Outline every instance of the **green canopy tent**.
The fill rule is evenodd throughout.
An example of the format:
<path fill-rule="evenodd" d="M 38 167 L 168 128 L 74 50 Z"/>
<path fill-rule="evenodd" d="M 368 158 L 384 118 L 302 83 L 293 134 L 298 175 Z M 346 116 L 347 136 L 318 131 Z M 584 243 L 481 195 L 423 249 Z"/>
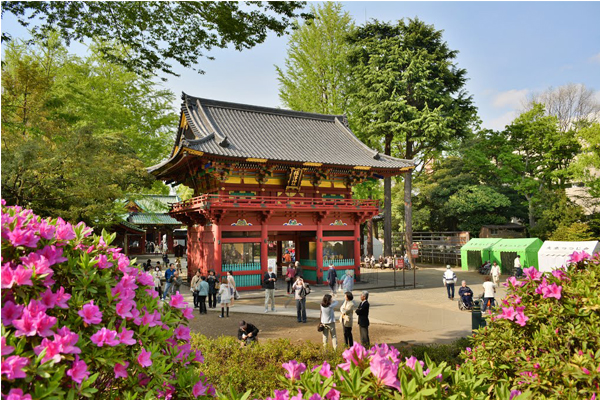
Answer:
<path fill-rule="evenodd" d="M 538 269 L 538 252 L 544 243 L 539 238 L 519 238 L 517 239 L 503 239 L 493 245 L 491 251 L 491 262 L 495 261 L 501 266 L 502 274 L 512 274 L 514 266 L 514 261 L 518 254 L 521 257 L 520 262 L 523 268 L 534 266 Z"/>
<path fill-rule="evenodd" d="M 474 238 L 461 247 L 461 264 L 462 270 L 478 270 L 485 261 L 490 260 L 490 252 L 493 245 L 502 239 L 497 238 Z"/>

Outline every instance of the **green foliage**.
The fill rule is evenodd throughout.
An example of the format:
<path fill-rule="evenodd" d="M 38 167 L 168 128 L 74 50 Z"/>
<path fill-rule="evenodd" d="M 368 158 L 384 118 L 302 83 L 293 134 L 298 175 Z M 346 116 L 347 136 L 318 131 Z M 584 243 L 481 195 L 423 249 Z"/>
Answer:
<path fill-rule="evenodd" d="M 535 398 L 576 399 L 587 399 L 597 392 L 600 384 L 600 302 L 600 261 L 599 257 L 589 260 L 582 254 L 575 253 L 573 259 L 576 263 L 570 265 L 565 269 L 542 275 L 532 270 L 526 271 L 528 277 L 520 283 L 514 281 L 510 285 L 506 299 L 501 302 L 502 312 L 489 317 L 487 327 L 479 330 L 475 336 L 473 351 L 465 351 L 466 366 L 473 366 L 476 373 L 488 374 L 488 383 L 495 389 L 499 383 L 507 387 L 522 390 L 531 390 Z M 509 320 L 510 308 L 528 318 L 522 325 L 518 323 L 519 319 Z M 561 287 L 558 298 L 549 296 L 551 290 L 556 293 L 556 287 Z"/>
<path fill-rule="evenodd" d="M 465 348 L 472 346 L 472 339 L 469 337 L 459 339 L 449 344 L 441 344 L 419 345 L 407 347 L 399 347 L 399 351 L 403 356 L 408 357 L 414 356 L 418 359 L 423 360 L 427 357 L 433 362 L 437 364 L 444 362 L 450 366 L 454 366 L 462 364 L 463 360 L 461 355 Z"/>
<path fill-rule="evenodd" d="M 249 347 L 241 347 L 236 338 L 223 336 L 217 339 L 211 339 L 201 335 L 193 334 L 191 342 L 193 348 L 201 349 L 205 362 L 198 369 L 223 392 L 228 387 L 237 392 L 243 393 L 251 389 L 253 396 L 267 397 L 275 389 L 279 387 L 279 382 L 274 378 L 283 372 L 281 364 L 293 359 L 306 363 L 310 366 L 318 365 L 327 360 L 334 365 L 341 362 L 340 352 L 323 352 L 322 345 L 309 342 L 293 343 L 288 339 L 266 340 Z"/>
<path fill-rule="evenodd" d="M 8 203 L 24 205 L 44 216 L 59 216 L 70 221 L 83 220 L 99 228 L 111 225 L 123 211 L 115 201 L 130 192 L 141 192 L 151 187 L 153 180 L 143 167 L 157 163 L 171 144 L 171 130 L 177 116 L 171 111 L 172 93 L 162 89 L 150 80 L 138 76 L 121 67 L 106 63 L 97 55 L 97 46 L 91 46 L 91 55 L 84 59 L 69 55 L 54 33 L 44 41 L 30 45 L 14 40 L 7 46 L 2 67 L 2 182 L 3 194 Z"/>
<path fill-rule="evenodd" d="M 576 222 L 569 225 L 560 225 L 552 234 L 548 240 L 561 241 L 580 241 L 597 240 L 597 239 L 590 230 L 588 223 L 580 223 Z"/>
<path fill-rule="evenodd" d="M 316 6 L 311 4 L 311 12 L 316 18 L 307 21 L 303 24 L 296 22 L 296 28 L 289 38 L 285 69 L 276 66 L 280 88 L 280 98 L 285 106 L 293 110 L 329 114 L 343 114 L 347 112 L 348 99 L 347 88 L 349 77 L 349 66 L 346 58 L 350 48 L 345 37 L 355 28 L 351 17 L 348 12 L 344 12 L 340 3 L 326 2 Z"/>
<path fill-rule="evenodd" d="M 90 1 L 44 2 L 12 1 L 2 4 L 2 17 L 6 11 L 14 14 L 20 24 L 31 29 L 35 39 L 43 39 L 48 30 L 58 28 L 61 36 L 68 44 L 72 41 L 84 42 L 87 38 L 104 43 L 97 49 L 104 60 L 121 65 L 138 74 L 152 74 L 158 71 L 175 75 L 171 64 L 172 60 L 193 70 L 201 57 L 213 58 L 204 53 L 214 48 L 224 48 L 231 46 L 240 51 L 264 42 L 270 30 L 279 36 L 286 33 L 292 18 L 297 17 L 296 11 L 304 6 L 305 2 L 200 2 L 196 1 L 176 2 L 164 2 L 154 1 L 140 2 Z M 11 39 L 10 32 L 2 31 L 2 42 Z"/>
<path fill-rule="evenodd" d="M 590 189 L 590 197 L 595 198 L 591 205 L 598 205 L 600 197 L 600 174 L 597 172 L 600 171 L 600 122 L 596 122 L 591 124 L 587 124 L 577 131 L 577 141 L 581 144 L 582 148 L 580 153 L 570 166 L 570 170 L 573 174 L 575 179 L 581 182 L 585 183 L 586 187 Z"/>

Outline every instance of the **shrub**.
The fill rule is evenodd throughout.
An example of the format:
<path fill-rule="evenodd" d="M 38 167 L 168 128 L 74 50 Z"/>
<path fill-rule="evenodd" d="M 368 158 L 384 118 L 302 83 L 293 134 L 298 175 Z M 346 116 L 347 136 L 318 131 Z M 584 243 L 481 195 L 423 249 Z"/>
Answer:
<path fill-rule="evenodd" d="M 223 391 L 229 387 L 234 390 L 240 392 L 251 391 L 254 396 L 265 397 L 279 387 L 279 382 L 276 378 L 282 371 L 281 364 L 291 359 L 299 360 L 310 367 L 321 364 L 326 360 L 336 364 L 342 361 L 341 351 L 335 352 L 331 351 L 323 352 L 322 345 L 310 342 L 296 344 L 287 339 L 281 339 L 262 341 L 251 346 L 241 348 L 236 338 L 223 336 L 216 339 L 211 339 L 202 335 L 192 334 L 191 344 L 193 348 L 201 349 L 205 362 L 197 368 L 211 382 Z"/>
<path fill-rule="evenodd" d="M 465 348 L 472 346 L 472 338 L 461 338 L 449 344 L 441 344 L 417 345 L 399 349 L 402 354 L 407 357 L 413 356 L 421 360 L 425 359 L 426 354 L 432 362 L 437 363 L 445 362 L 449 365 L 454 366 L 463 363 L 462 353 Z"/>
<path fill-rule="evenodd" d="M 528 389 L 537 397 L 590 399 L 600 390 L 600 258 L 598 254 L 593 258 L 583 252 L 573 254 L 567 267 L 543 274 L 532 268 L 525 269 L 526 278 L 520 281 L 513 278 L 507 279 L 508 293 L 495 315 L 488 316 L 489 326 L 480 330 L 475 336 L 473 349 L 463 354 L 478 373 L 489 372 L 489 382 L 493 388 L 500 382 L 508 385 L 514 390 Z"/>
<path fill-rule="evenodd" d="M 82 223 L 74 226 L 60 219 L 43 219 L 20 207 L 6 207 L 2 199 L 1 231 L 2 265 L 2 325 L 1 329 L 2 359 L 1 366 L 2 394 L 10 399 L 100 397 L 127 399 L 137 397 L 167 397 L 174 398 L 209 397 L 215 390 L 204 378 L 199 379 L 192 366 L 202 360 L 202 354 L 191 350 L 187 320 L 194 317 L 180 295 L 174 295 L 170 303 L 161 306 L 156 299 L 152 278 L 130 263 L 120 249 L 109 246 L 115 235 L 91 236 L 91 230 Z"/>

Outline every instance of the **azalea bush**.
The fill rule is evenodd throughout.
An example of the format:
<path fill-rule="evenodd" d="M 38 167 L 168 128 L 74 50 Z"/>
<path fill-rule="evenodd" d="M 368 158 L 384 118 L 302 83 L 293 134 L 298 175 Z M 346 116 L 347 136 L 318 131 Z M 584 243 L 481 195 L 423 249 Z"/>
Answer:
<path fill-rule="evenodd" d="M 115 235 L 92 235 L 92 230 L 82 223 L 74 226 L 60 219 L 43 219 L 18 206 L 7 207 L 2 200 L 1 227 L 1 248 L 2 254 L 1 285 L 2 289 L 1 362 L 2 396 L 14 400 L 19 399 L 101 397 L 126 399 L 137 398 L 211 398 L 216 389 L 192 368 L 203 360 L 200 351 L 192 351 L 187 323 L 194 316 L 180 294 L 174 295 L 169 303 L 161 305 L 157 298 L 152 277 L 130 262 L 120 249 L 109 246 Z"/>
<path fill-rule="evenodd" d="M 465 350 L 464 356 L 477 373 L 486 373 L 491 387 L 501 383 L 517 392 L 529 390 L 537 397 L 591 399 L 600 391 L 600 255 L 591 256 L 583 252 L 575 252 L 567 266 L 548 273 L 541 273 L 532 267 L 524 270 L 525 278 L 519 281 L 513 277 L 507 280 L 508 292 L 495 313 L 488 315 L 488 327 L 482 329 L 475 335 L 473 348 Z"/>

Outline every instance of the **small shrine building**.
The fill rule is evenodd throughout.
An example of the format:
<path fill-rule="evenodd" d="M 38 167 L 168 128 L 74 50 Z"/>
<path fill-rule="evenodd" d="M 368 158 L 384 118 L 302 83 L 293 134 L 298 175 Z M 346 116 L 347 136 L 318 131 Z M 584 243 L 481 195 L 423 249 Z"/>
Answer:
<path fill-rule="evenodd" d="M 352 186 L 362 182 L 397 175 L 414 168 L 413 162 L 383 155 L 363 144 L 349 129 L 346 117 L 342 115 L 325 115 L 217 101 L 189 96 L 184 93 L 180 122 L 175 144 L 167 161 L 148 169 L 154 176 L 170 184 L 183 184 L 193 189 L 195 197 L 173 205 L 169 215 L 188 226 L 188 277 L 200 269 L 204 275 L 213 268 L 218 276 L 232 270 L 238 289 L 260 289 L 262 277 L 275 260 L 280 266 L 289 256 L 284 257 L 283 242 L 293 244 L 294 258 L 301 263 L 304 278 L 311 283 L 325 283 L 329 265 L 333 263 L 340 277 L 349 270 L 358 278 L 360 273 L 360 225 L 380 212 L 378 200 L 352 199 Z M 275 243 L 276 253 L 269 256 L 269 245 Z"/>

